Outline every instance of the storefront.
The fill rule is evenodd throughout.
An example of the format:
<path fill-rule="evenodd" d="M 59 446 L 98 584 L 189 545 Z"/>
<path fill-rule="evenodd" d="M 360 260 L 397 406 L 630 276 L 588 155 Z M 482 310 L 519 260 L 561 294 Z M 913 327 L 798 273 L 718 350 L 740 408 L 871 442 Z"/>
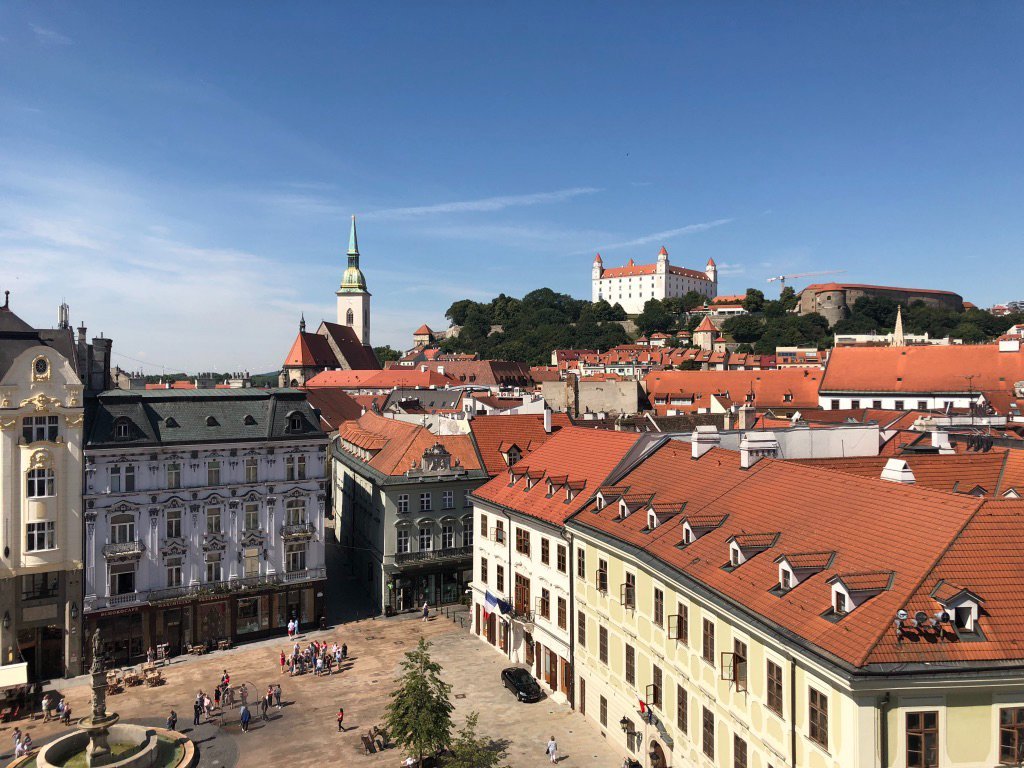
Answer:
<path fill-rule="evenodd" d="M 399 612 L 419 609 L 425 602 L 434 607 L 441 605 L 459 603 L 472 580 L 471 560 L 466 564 L 460 562 L 444 568 L 414 570 L 407 568 L 394 574 L 387 583 L 389 594 L 389 606 L 392 611 Z"/>
<path fill-rule="evenodd" d="M 171 656 L 184 653 L 189 645 L 204 643 L 215 647 L 219 641 L 225 640 L 234 643 L 258 639 L 285 632 L 289 619 L 298 618 L 302 627 L 311 629 L 319 624 L 319 619 L 325 612 L 324 590 L 326 581 L 284 586 L 257 593 L 212 595 L 201 598 L 183 597 L 112 612 L 94 614 L 87 617 L 87 631 L 90 638 L 98 623 L 106 652 L 112 666 L 137 664 L 145 660 L 148 649 L 166 643 Z"/>

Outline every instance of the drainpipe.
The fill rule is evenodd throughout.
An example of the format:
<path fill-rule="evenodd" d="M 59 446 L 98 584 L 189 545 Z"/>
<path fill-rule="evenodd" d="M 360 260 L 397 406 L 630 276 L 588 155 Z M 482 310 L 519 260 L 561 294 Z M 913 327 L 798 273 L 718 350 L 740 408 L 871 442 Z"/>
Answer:
<path fill-rule="evenodd" d="M 514 587 L 515 583 L 514 574 L 514 569 L 512 555 L 512 529 L 511 518 L 507 510 L 504 514 L 508 523 L 506 534 L 508 546 L 507 567 L 507 572 L 506 576 L 508 580 L 506 583 L 513 588 L 509 593 L 513 598 L 512 603 L 513 611 L 515 599 Z M 508 638 L 506 652 L 509 659 L 511 662 L 511 655 L 513 636 L 513 631 L 512 622 L 508 620 Z"/>
<path fill-rule="evenodd" d="M 563 539 L 567 540 L 568 554 L 566 559 L 569 584 L 568 606 L 567 610 L 568 614 L 567 619 L 569 631 L 569 660 L 570 668 L 569 703 L 571 708 L 576 709 L 575 702 L 575 687 L 577 678 L 575 664 L 575 623 L 574 584 L 575 580 L 573 539 L 571 533 L 563 528 L 562 535 Z"/>
<path fill-rule="evenodd" d="M 879 711 L 880 759 L 880 764 L 881 768 L 887 768 L 889 763 L 888 758 L 888 733 L 887 714 L 890 703 L 890 693 L 886 692 L 880 701 Z"/>
<path fill-rule="evenodd" d="M 797 666 L 795 658 L 787 654 L 790 665 L 790 754 L 791 768 L 796 768 L 797 735 L 796 730 L 796 672 Z"/>

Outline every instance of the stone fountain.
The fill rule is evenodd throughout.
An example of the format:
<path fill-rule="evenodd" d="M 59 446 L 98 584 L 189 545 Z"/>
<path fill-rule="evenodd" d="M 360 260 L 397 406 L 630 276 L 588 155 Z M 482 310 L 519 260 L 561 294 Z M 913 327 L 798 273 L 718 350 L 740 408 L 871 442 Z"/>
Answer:
<path fill-rule="evenodd" d="M 92 663 L 90 669 L 92 693 L 91 713 L 78 721 L 80 730 L 57 739 L 41 748 L 35 759 L 36 768 L 64 768 L 71 765 L 95 768 L 181 768 L 193 765 L 197 757 L 195 744 L 177 732 L 131 724 L 119 724 L 119 714 L 106 711 L 106 674 L 104 669 L 106 658 L 98 628 L 92 638 Z"/>

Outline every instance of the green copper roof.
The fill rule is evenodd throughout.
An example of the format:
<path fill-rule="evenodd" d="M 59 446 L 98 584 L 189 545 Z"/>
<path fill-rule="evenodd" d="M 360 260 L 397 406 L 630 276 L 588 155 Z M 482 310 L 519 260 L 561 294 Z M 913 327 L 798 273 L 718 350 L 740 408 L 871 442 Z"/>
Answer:
<path fill-rule="evenodd" d="M 359 267 L 359 256 L 355 216 L 352 216 L 348 254 L 348 266 L 344 273 L 338 293 L 361 293 L 367 291 L 365 278 Z"/>

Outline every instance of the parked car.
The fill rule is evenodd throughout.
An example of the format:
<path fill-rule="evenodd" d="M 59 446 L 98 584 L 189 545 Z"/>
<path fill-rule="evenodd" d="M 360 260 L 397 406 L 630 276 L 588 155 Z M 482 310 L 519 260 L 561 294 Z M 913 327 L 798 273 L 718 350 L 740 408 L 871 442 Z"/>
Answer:
<path fill-rule="evenodd" d="M 511 691 L 520 702 L 535 702 L 540 700 L 543 695 L 540 687 L 528 670 L 517 667 L 512 667 L 502 670 L 501 677 L 503 686 Z"/>

